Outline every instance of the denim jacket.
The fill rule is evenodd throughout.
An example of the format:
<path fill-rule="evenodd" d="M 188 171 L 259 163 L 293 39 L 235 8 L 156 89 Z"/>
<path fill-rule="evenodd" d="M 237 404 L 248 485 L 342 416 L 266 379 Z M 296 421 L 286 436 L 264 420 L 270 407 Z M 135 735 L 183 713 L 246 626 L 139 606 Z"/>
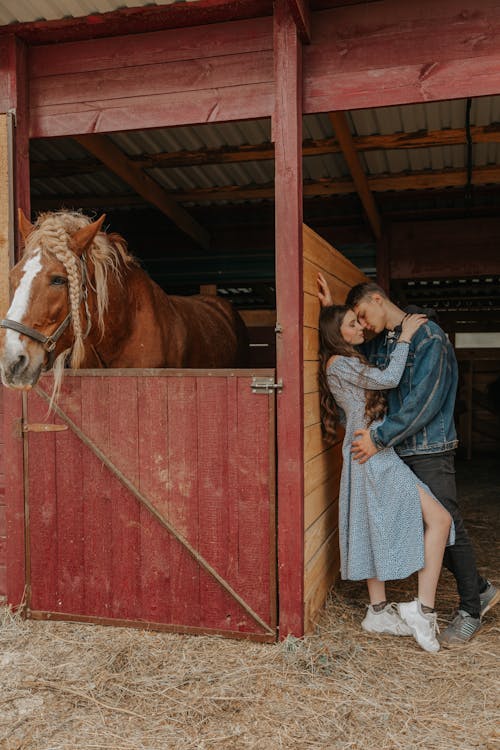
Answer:
<path fill-rule="evenodd" d="M 407 363 L 399 386 L 387 392 L 388 413 L 383 423 L 371 430 L 371 436 L 378 449 L 394 446 L 400 456 L 440 453 L 454 449 L 458 443 L 454 421 L 454 409 L 458 378 L 458 367 L 453 347 L 440 327 L 431 320 L 418 329 L 411 341 Z M 370 363 L 382 369 L 386 367 L 401 332 L 401 326 L 393 332 L 384 332 L 371 341 L 364 344 L 362 348 Z"/>

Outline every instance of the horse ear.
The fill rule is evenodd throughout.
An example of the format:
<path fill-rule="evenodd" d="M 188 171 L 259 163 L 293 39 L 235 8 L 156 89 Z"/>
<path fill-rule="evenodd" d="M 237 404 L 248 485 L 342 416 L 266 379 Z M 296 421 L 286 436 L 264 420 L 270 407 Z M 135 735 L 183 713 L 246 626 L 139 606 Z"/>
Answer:
<path fill-rule="evenodd" d="M 34 228 L 34 227 L 28 219 L 20 207 L 18 210 L 18 221 L 19 231 L 20 231 L 24 241 L 26 241 L 27 237 L 30 235 Z"/>
<path fill-rule="evenodd" d="M 85 253 L 92 243 L 95 237 L 100 230 L 107 215 L 103 214 L 98 220 L 76 231 L 71 240 L 71 248 L 76 255 L 80 256 Z"/>

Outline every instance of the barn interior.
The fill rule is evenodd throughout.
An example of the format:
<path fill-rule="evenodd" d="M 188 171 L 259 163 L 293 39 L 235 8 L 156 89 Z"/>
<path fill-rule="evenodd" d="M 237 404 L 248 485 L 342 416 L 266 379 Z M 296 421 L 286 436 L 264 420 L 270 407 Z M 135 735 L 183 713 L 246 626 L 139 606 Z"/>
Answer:
<path fill-rule="evenodd" d="M 500 447 L 500 265 L 498 243 L 500 232 L 500 95 L 372 109 L 307 115 L 303 119 L 304 221 L 369 276 L 377 279 L 403 308 L 411 304 L 431 309 L 455 344 L 461 372 L 456 417 L 463 457 L 497 454 Z M 147 271 L 168 293 L 193 294 L 201 291 L 226 297 L 242 312 L 250 332 L 253 367 L 275 366 L 274 152 L 270 119 L 265 119 L 30 141 L 31 198 L 33 212 L 73 207 L 95 215 L 106 212 L 108 229 L 122 234 Z"/>

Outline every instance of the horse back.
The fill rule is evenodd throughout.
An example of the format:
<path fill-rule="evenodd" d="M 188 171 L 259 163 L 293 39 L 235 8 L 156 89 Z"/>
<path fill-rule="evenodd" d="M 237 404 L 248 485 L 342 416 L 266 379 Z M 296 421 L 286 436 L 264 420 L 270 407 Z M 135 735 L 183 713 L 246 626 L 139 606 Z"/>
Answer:
<path fill-rule="evenodd" d="M 206 368 L 215 367 L 247 367 L 249 359 L 249 343 L 248 332 L 244 322 L 239 314 L 229 302 L 216 296 L 200 295 L 181 297 L 172 295 L 168 297 L 172 307 L 178 316 L 185 330 L 189 332 L 184 341 L 181 366 Z M 171 325 L 176 325 L 175 316 L 171 317 Z"/>

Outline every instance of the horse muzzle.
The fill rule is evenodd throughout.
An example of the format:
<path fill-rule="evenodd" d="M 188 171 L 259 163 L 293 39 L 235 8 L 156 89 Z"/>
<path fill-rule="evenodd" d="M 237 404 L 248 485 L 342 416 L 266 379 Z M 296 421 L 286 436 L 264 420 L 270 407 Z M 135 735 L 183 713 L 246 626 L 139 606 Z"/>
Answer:
<path fill-rule="evenodd" d="M 7 387 L 16 389 L 27 390 L 31 389 L 38 381 L 42 372 L 43 362 L 39 362 L 33 363 L 27 355 L 22 353 L 6 360 L 4 357 L 0 363 L 0 372 L 2 383 Z"/>

